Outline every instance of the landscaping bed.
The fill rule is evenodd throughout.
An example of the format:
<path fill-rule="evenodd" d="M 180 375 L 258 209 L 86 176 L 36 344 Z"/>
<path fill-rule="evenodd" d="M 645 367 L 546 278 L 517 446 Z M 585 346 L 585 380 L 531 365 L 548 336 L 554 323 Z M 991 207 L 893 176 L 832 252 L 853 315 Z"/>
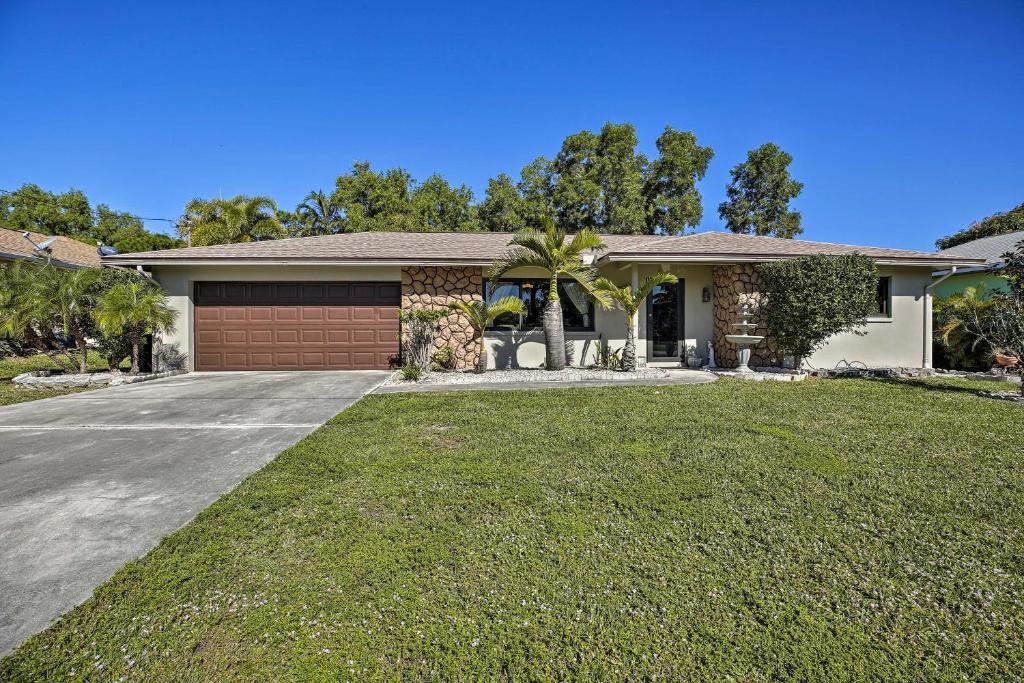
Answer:
<path fill-rule="evenodd" d="M 597 381 L 602 382 L 665 379 L 671 376 L 669 371 L 661 368 L 642 368 L 632 372 L 591 368 L 579 368 L 572 367 L 559 371 L 550 371 L 542 369 L 515 369 L 491 370 L 481 373 L 466 371 L 429 372 L 423 375 L 415 382 L 403 379 L 402 371 L 394 372 L 382 386 L 414 384 L 433 385 L 451 384 L 455 385 L 482 384 L 508 384 L 534 382 L 574 382 Z"/>
<path fill-rule="evenodd" d="M 965 380 L 810 380 L 798 383 L 719 381 L 703 385 L 369 396 L 299 443 L 98 589 L 93 597 L 0 663 L 0 680 L 82 679 L 139 680 L 657 679 L 662 680 L 1009 680 L 1024 668 L 1024 457 L 1020 440 L 1021 405 L 979 398 Z"/>
<path fill-rule="evenodd" d="M 59 372 L 63 369 L 51 358 L 43 354 L 26 356 L 10 356 L 0 359 L 0 406 L 75 393 L 97 387 L 87 385 L 55 387 L 21 388 L 12 382 L 13 378 L 24 373 L 42 371 Z M 107 363 L 97 352 L 90 352 L 88 356 L 88 367 L 95 372 L 107 371 Z"/>

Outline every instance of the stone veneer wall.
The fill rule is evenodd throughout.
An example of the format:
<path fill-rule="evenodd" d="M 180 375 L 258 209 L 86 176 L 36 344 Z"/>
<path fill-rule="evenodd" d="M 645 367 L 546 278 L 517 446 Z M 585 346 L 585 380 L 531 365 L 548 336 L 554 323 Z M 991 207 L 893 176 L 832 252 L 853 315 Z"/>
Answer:
<path fill-rule="evenodd" d="M 449 303 L 459 300 L 465 301 L 482 300 L 484 292 L 482 267 L 437 267 L 427 266 L 423 267 L 403 267 L 401 275 L 402 289 L 401 309 L 423 308 L 435 310 L 445 309 Z M 476 363 L 478 352 L 474 339 L 474 332 L 466 317 L 458 313 L 453 313 L 439 320 L 438 332 L 435 338 L 435 348 L 452 347 L 457 368 L 471 368 Z"/>
<path fill-rule="evenodd" d="M 713 343 L 717 365 L 724 367 L 736 367 L 738 363 L 738 348 L 725 340 L 725 335 L 737 332 L 731 325 L 740 321 L 740 309 L 743 304 L 749 303 L 752 315 L 750 321 L 759 325 L 751 334 L 766 336 L 765 340 L 751 350 L 750 367 L 781 366 L 781 355 L 775 342 L 769 337 L 761 317 L 761 282 L 753 264 L 735 264 L 713 267 L 714 295 L 714 336 Z"/>

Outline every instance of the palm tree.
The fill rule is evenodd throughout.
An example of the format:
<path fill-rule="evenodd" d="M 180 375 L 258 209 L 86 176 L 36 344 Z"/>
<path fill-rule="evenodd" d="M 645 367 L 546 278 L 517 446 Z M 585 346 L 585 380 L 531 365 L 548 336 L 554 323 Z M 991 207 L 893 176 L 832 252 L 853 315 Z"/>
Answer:
<path fill-rule="evenodd" d="M 179 231 L 187 231 L 190 246 L 198 246 L 249 242 L 286 237 L 287 233 L 279 218 L 277 205 L 270 197 L 238 195 L 230 199 L 193 200 L 186 206 L 185 215 L 179 223 Z"/>
<path fill-rule="evenodd" d="M 645 279 L 639 287 L 637 292 L 633 294 L 631 286 L 618 286 L 604 278 L 599 278 L 595 283 L 595 288 L 607 294 L 625 315 L 626 321 L 626 338 L 621 361 L 621 366 L 624 371 L 635 371 L 637 367 L 635 340 L 633 330 L 633 322 L 640 308 L 651 294 L 655 288 L 659 286 L 678 282 L 678 277 L 670 273 L 660 272 Z"/>
<path fill-rule="evenodd" d="M 131 343 L 131 374 L 139 373 L 140 350 L 143 338 L 147 334 L 172 331 L 177 313 L 167 305 L 167 296 L 161 289 L 147 282 L 137 280 L 129 282 L 122 282 L 112 285 L 99 299 L 94 313 L 95 321 L 102 331 L 109 334 L 123 333 Z"/>
<path fill-rule="evenodd" d="M 308 194 L 302 203 L 297 207 L 296 212 L 301 222 L 301 227 L 295 232 L 296 236 L 311 236 L 333 234 L 337 234 L 344 231 L 343 213 L 340 207 L 333 201 L 333 197 L 321 191 L 315 191 Z"/>
<path fill-rule="evenodd" d="M 509 251 L 492 265 L 489 274 L 492 284 L 496 284 L 500 277 L 512 270 L 525 267 L 541 269 L 545 272 L 550 282 L 543 315 L 543 326 L 545 334 L 546 366 L 547 370 L 563 370 L 566 364 L 563 319 L 557 284 L 560 276 L 572 279 L 602 306 L 608 305 L 609 299 L 606 293 L 595 290 L 596 270 L 582 262 L 583 251 L 603 249 L 604 244 L 596 234 L 586 229 L 580 230 L 567 243 L 565 230 L 558 229 L 550 218 L 545 217 L 541 220 L 545 232 L 530 229 L 519 232 L 511 239 Z"/>
<path fill-rule="evenodd" d="M 469 321 L 475 332 L 474 338 L 478 338 L 478 356 L 475 370 L 479 373 L 485 372 L 487 365 L 487 352 L 484 340 L 485 331 L 498 317 L 508 314 L 521 315 L 525 314 L 525 307 L 521 299 L 513 296 L 507 296 L 489 304 L 484 300 L 477 300 L 470 302 L 458 301 L 448 305 L 451 309 L 463 314 Z"/>
<path fill-rule="evenodd" d="M 38 297 L 34 296 L 36 280 L 34 276 L 38 267 L 26 264 L 22 261 L 13 261 L 0 267 L 0 337 L 7 337 L 18 340 L 27 340 L 36 336 L 35 331 L 39 324 L 42 311 Z"/>
<path fill-rule="evenodd" d="M 88 268 L 68 270 L 48 265 L 37 268 L 29 301 L 41 326 L 58 326 L 74 341 L 79 354 L 79 372 L 87 373 L 88 338 L 94 333 L 92 311 L 104 287 L 104 274 L 99 268 Z"/>

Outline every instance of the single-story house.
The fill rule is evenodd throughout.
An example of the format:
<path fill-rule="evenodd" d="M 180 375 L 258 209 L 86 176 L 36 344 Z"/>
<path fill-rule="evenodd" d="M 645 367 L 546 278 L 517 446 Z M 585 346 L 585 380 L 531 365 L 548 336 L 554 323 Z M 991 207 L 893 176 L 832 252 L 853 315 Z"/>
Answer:
<path fill-rule="evenodd" d="M 495 259 L 507 251 L 510 233 L 423 233 L 373 232 L 176 249 L 103 257 L 104 264 L 142 267 L 163 286 L 180 315 L 177 329 L 162 340 L 188 354 L 191 369 L 202 371 L 364 369 L 389 367 L 399 353 L 400 310 L 419 307 L 442 308 L 453 300 L 514 295 L 526 302 L 527 315 L 500 322 L 487 336 L 491 367 L 541 367 L 544 357 L 541 317 L 546 282 L 541 272 L 514 270 L 492 287 L 484 274 Z M 758 323 L 760 284 L 755 263 L 814 254 L 846 254 L 857 252 L 873 257 L 879 266 L 878 309 L 859 332 L 838 335 L 807 361 L 814 367 L 832 367 L 844 361 L 872 366 L 930 367 L 931 360 L 931 272 L 954 265 L 981 265 L 981 260 L 914 251 L 707 232 L 684 236 L 604 235 L 605 249 L 586 256 L 607 277 L 618 284 L 636 284 L 659 269 L 677 274 L 679 284 L 659 288 L 635 320 L 640 362 L 649 365 L 695 365 L 707 360 L 709 341 L 721 366 L 736 365 L 736 349 L 724 340 L 744 303 L 751 303 Z M 570 362 L 577 365 L 595 364 L 604 350 L 616 350 L 624 344 L 625 322 L 620 311 L 596 308 L 573 282 L 566 281 L 561 292 Z M 454 312 L 440 322 L 437 345 L 452 347 L 460 367 L 472 366 L 476 353 L 467 321 Z M 752 365 L 779 364 L 779 354 L 770 338 L 754 349 Z"/>
<path fill-rule="evenodd" d="M 65 236 L 51 236 L 30 232 L 24 232 L 0 228 L 0 264 L 20 260 L 43 262 L 49 258 L 51 264 L 64 268 L 72 269 L 101 266 L 101 258 L 96 247 Z"/>
<path fill-rule="evenodd" d="M 969 287 L 978 288 L 984 287 L 989 290 L 1008 290 L 1008 283 L 1005 277 L 996 272 L 1005 265 L 1004 254 L 1015 250 L 1024 240 L 1024 230 L 1016 232 L 980 238 L 944 250 L 938 253 L 944 256 L 984 259 L 983 265 L 960 267 L 953 273 L 949 268 L 936 271 L 933 275 L 936 281 L 933 294 L 938 298 L 946 298 L 952 294 L 961 293 Z"/>

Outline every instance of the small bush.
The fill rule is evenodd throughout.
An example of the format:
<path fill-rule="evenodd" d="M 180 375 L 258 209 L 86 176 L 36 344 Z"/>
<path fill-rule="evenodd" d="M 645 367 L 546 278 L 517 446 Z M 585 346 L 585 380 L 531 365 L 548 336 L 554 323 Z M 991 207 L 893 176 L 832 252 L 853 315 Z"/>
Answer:
<path fill-rule="evenodd" d="M 401 375 L 403 380 L 407 381 L 416 382 L 420 380 L 423 374 L 423 372 L 419 365 L 412 363 L 408 363 L 401 367 Z"/>
<path fill-rule="evenodd" d="M 431 356 L 431 369 L 437 371 L 447 371 L 454 370 L 455 366 L 455 355 L 451 346 L 444 346 L 434 352 Z"/>

